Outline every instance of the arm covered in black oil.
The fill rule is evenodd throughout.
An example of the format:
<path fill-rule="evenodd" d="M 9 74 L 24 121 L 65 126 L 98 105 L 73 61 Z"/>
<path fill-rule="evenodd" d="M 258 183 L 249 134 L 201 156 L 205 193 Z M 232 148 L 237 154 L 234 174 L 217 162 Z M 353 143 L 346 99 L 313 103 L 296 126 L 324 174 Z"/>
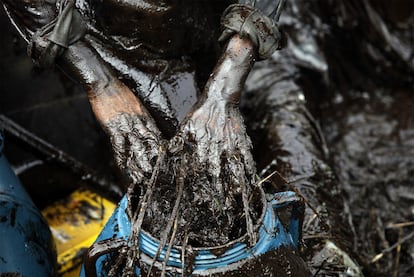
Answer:
<path fill-rule="evenodd" d="M 176 242 L 180 243 L 184 238 L 184 232 L 188 231 L 189 240 L 194 244 L 209 246 L 226 243 L 241 236 L 247 232 L 251 243 L 255 243 L 255 235 L 253 231 L 253 225 L 261 214 L 249 200 L 253 194 L 256 177 L 255 165 L 251 153 L 251 142 L 245 131 L 244 122 L 239 110 L 239 99 L 243 85 L 255 57 L 254 48 L 250 41 L 242 39 L 237 35 L 230 40 L 205 88 L 204 96 L 194 110 L 188 114 L 177 133 L 169 143 L 168 147 L 172 176 L 178 180 L 181 171 L 186 174 L 182 176 L 185 185 L 180 206 L 182 220 L 179 223 Z M 163 214 L 169 214 L 161 198 L 173 203 L 175 195 L 170 193 L 171 185 L 167 184 L 161 183 L 157 192 L 157 197 L 150 207 L 147 225 L 155 236 L 163 232 Z"/>
<path fill-rule="evenodd" d="M 117 76 L 107 63 L 102 60 L 89 43 L 81 40 L 86 30 L 86 24 L 75 7 L 75 1 L 34 0 L 26 1 L 12 1 L 4 0 L 3 3 L 11 19 L 23 36 L 29 43 L 29 54 L 37 66 L 48 67 L 55 62 L 75 79 L 82 84 L 88 94 L 91 105 L 97 119 L 110 138 L 113 148 L 116 162 L 123 172 L 127 174 L 133 182 L 140 182 L 151 173 L 154 157 L 158 156 L 159 144 L 161 136 L 156 124 L 140 101 L 125 84 L 118 80 Z"/>
<path fill-rule="evenodd" d="M 140 101 L 126 85 L 120 81 L 107 65 L 96 55 L 92 49 L 82 42 L 78 42 L 68 48 L 64 55 L 65 66 L 79 78 L 87 91 L 93 112 L 110 139 L 114 153 L 115 160 L 118 166 L 127 176 L 134 183 L 141 183 L 150 177 L 156 159 L 158 155 L 162 138 L 161 134 L 154 120 Z"/>

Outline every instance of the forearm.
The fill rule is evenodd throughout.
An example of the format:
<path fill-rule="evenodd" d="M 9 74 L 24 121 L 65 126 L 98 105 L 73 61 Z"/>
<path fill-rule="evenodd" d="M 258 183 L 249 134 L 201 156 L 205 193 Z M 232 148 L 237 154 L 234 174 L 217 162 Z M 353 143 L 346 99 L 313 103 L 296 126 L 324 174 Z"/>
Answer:
<path fill-rule="evenodd" d="M 77 42 L 69 47 L 65 52 L 61 60 L 62 64 L 66 70 L 68 70 L 70 75 L 76 78 L 83 84 L 84 88 L 87 92 L 93 112 L 110 139 L 114 153 L 115 160 L 120 169 L 124 173 L 131 179 L 133 183 L 140 184 L 146 179 L 150 178 L 151 173 L 162 142 L 162 135 L 151 116 L 140 101 L 125 84 L 119 81 L 108 65 L 84 42 Z"/>
<path fill-rule="evenodd" d="M 93 110 L 100 123 L 104 125 L 119 114 L 135 115 L 139 117 L 148 118 L 150 117 L 146 109 L 140 101 L 125 84 L 118 80 L 115 74 L 103 60 L 85 43 L 80 41 L 70 46 L 65 52 L 61 61 L 64 68 L 68 73 L 79 81 L 87 92 Z"/>
<path fill-rule="evenodd" d="M 242 38 L 238 35 L 234 35 L 229 41 L 209 80 L 206 85 L 205 92 L 208 97 L 213 97 L 216 99 L 222 98 L 229 102 L 238 103 L 241 91 L 255 59 L 255 49 L 253 43 L 247 38 Z"/>
<path fill-rule="evenodd" d="M 96 54 L 88 44 L 80 41 L 84 24 L 74 9 L 74 0 L 69 1 L 62 6 L 58 6 L 55 1 L 35 0 L 1 0 L 8 11 L 11 18 L 29 42 L 30 55 L 37 65 L 51 65 L 56 62 L 67 70 L 69 74 L 80 82 L 88 93 L 92 107 L 98 119 L 102 123 L 121 113 L 145 116 L 146 112 L 141 103 L 125 85 L 119 81 L 107 64 Z M 56 57 L 51 51 L 56 50 Z M 67 29 L 68 24 L 72 27 Z"/>
<path fill-rule="evenodd" d="M 222 34 L 218 40 L 222 42 L 228 41 L 227 45 L 215 69 L 206 86 L 207 96 L 220 96 L 229 102 L 233 102 L 238 103 L 241 90 L 255 60 L 263 60 L 269 58 L 277 50 L 282 48 L 284 40 L 282 34 L 273 20 L 252 6 L 243 4 L 232 4 L 224 12 L 221 19 L 221 23 L 223 30 Z"/>

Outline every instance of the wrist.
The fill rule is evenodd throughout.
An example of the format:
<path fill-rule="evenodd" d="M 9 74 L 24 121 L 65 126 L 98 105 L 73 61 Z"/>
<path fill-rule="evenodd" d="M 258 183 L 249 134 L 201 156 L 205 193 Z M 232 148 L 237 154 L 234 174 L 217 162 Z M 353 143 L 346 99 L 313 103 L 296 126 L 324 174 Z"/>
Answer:
<path fill-rule="evenodd" d="M 261 60 L 268 58 L 277 50 L 281 49 L 284 42 L 284 38 L 276 23 L 270 18 L 265 15 L 258 10 L 248 5 L 242 4 L 232 4 L 224 12 L 221 19 L 221 24 L 224 30 L 218 41 L 224 41 L 237 34 L 242 38 L 248 39 L 252 42 L 256 49 L 258 57 Z"/>

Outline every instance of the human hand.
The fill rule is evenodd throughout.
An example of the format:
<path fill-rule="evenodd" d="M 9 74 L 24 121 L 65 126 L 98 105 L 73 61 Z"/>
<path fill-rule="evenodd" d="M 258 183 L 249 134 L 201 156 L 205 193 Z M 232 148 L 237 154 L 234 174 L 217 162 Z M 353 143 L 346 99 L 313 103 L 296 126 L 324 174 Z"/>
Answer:
<path fill-rule="evenodd" d="M 204 208 L 196 213 L 185 214 L 186 222 L 190 223 L 190 238 L 209 244 L 224 243 L 247 232 L 252 244 L 256 239 L 253 230 L 254 221 L 258 216 L 248 199 L 253 194 L 253 186 L 256 181 L 255 166 L 251 152 L 251 143 L 244 126 L 243 119 L 239 110 L 238 102 L 243 84 L 254 58 L 254 49 L 252 44 L 236 35 L 229 42 L 223 55 L 206 85 L 203 98 L 198 107 L 189 114 L 182 124 L 179 131 L 169 144 L 169 151 L 173 160 L 184 160 L 177 172 L 185 172 L 186 192 L 183 197 L 193 196 L 189 199 L 184 199 L 182 203 L 189 203 L 198 209 Z M 245 219 L 239 223 L 240 217 Z M 204 226 L 201 230 L 198 226 Z"/>
<path fill-rule="evenodd" d="M 134 184 L 140 184 L 145 180 L 150 178 L 159 153 L 162 142 L 162 136 L 155 122 L 143 105 L 127 86 L 118 80 L 110 76 L 108 71 L 105 77 L 110 79 L 106 81 L 101 79 L 91 83 L 88 95 L 92 108 L 97 119 L 109 137 L 113 150 L 115 160 L 122 173 L 125 173 Z"/>
<path fill-rule="evenodd" d="M 110 139 L 114 155 L 115 162 L 121 171 L 135 184 L 142 184 L 143 181 L 150 179 L 154 167 L 160 150 L 161 142 L 161 136 L 157 128 L 152 120 L 144 119 L 140 116 L 129 114 L 118 114 L 108 121 L 103 123 L 103 127 Z"/>

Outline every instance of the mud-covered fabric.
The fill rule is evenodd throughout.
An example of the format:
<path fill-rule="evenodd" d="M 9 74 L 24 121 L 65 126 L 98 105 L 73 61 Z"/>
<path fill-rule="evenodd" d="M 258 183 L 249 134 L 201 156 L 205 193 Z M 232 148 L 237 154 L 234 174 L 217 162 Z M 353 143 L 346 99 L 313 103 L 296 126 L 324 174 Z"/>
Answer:
<path fill-rule="evenodd" d="M 229 6 L 224 12 L 221 20 L 221 24 L 224 30 L 218 41 L 225 41 L 235 34 L 239 34 L 241 37 L 248 38 L 252 41 L 257 48 L 258 58 L 261 60 L 269 58 L 276 50 L 281 49 L 283 41 L 282 34 L 275 22 L 258 10 L 248 5 L 240 4 L 235 4 Z"/>
<path fill-rule="evenodd" d="M 52 66 L 56 60 L 70 44 L 72 44 L 79 40 L 84 34 L 86 30 L 81 17 L 75 8 L 74 0 L 64 0 L 58 1 L 57 5 L 59 10 L 57 17 L 34 33 L 28 46 L 28 54 L 37 66 L 46 68 Z"/>

